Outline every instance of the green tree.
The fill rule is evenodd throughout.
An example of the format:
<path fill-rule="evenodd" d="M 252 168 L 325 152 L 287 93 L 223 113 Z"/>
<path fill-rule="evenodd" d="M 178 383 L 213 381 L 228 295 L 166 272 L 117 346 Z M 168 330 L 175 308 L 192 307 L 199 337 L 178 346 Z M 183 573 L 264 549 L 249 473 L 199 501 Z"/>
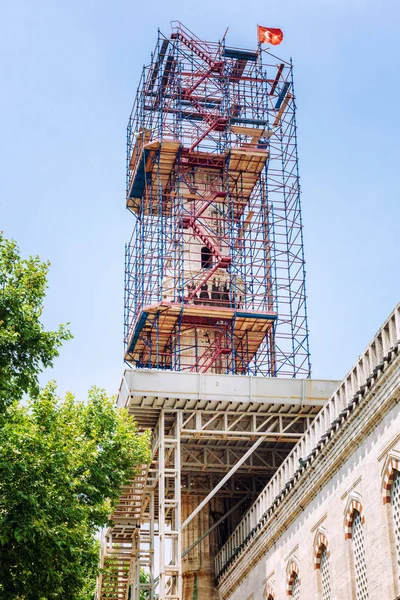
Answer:
<path fill-rule="evenodd" d="M 51 384 L 25 407 L 14 405 L 8 409 L 8 416 L 0 430 L 0 597 L 5 600 L 87 600 L 93 597 L 93 587 L 98 564 L 98 545 L 95 532 L 106 522 L 123 484 L 133 475 L 135 466 L 149 460 L 149 433 L 140 434 L 132 418 L 124 411 L 117 410 L 113 401 L 102 391 L 93 388 L 86 402 L 79 402 L 70 394 L 62 401 L 56 396 L 55 385 Z"/>
<path fill-rule="evenodd" d="M 48 262 L 42 262 L 38 257 L 22 258 L 16 242 L 7 240 L 0 231 L 0 410 L 13 401 L 21 399 L 24 393 L 36 394 L 38 390 L 38 376 L 43 369 L 52 365 L 54 358 L 58 356 L 61 344 L 72 336 L 69 331 L 63 324 L 55 331 L 46 331 L 40 320 L 47 286 Z"/>
<path fill-rule="evenodd" d="M 92 600 L 99 555 L 97 536 L 99 527 L 106 524 L 122 485 L 132 477 L 137 465 L 149 461 L 149 432 L 139 432 L 135 423 L 125 411 L 117 410 L 113 401 L 103 391 L 93 388 L 85 402 L 77 401 L 71 393 L 62 400 L 57 396 L 55 384 L 50 384 L 40 392 L 37 378 L 44 368 L 51 366 L 63 342 L 72 336 L 63 324 L 55 331 L 46 331 L 41 321 L 47 282 L 48 264 L 36 257 L 23 259 L 15 242 L 8 241 L 0 233 L 0 599 L 8 600 Z M 21 403 L 24 394 L 28 394 L 28 401 Z"/>

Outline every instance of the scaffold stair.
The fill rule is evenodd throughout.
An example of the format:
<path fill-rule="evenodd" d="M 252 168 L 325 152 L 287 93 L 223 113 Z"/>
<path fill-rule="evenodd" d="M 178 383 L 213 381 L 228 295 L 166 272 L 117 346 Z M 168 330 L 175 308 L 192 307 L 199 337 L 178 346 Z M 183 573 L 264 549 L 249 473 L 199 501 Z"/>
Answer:
<path fill-rule="evenodd" d="M 98 580 L 96 600 L 128 600 L 130 572 L 132 562 L 134 558 L 133 546 L 135 533 L 140 524 L 143 502 L 144 489 L 149 465 L 140 465 L 136 474 L 129 484 L 122 487 L 119 500 L 111 517 L 113 525 L 107 532 L 106 537 L 108 541 L 103 551 L 101 563 L 101 573 Z"/>
<path fill-rule="evenodd" d="M 222 345 L 222 341 L 220 337 L 217 337 L 206 349 L 202 355 L 201 355 L 196 363 L 190 370 L 195 371 L 202 373 L 206 373 L 214 364 L 219 357 L 224 355 L 226 356 L 231 353 L 231 348 L 225 347 Z"/>
<path fill-rule="evenodd" d="M 201 136 L 192 143 L 190 150 L 193 151 L 204 138 L 213 130 L 222 131 L 226 128 L 228 121 L 227 116 L 222 116 L 218 113 L 205 111 L 201 103 L 193 96 L 193 92 L 209 77 L 214 73 L 219 73 L 224 65 L 223 61 L 216 61 L 204 44 L 193 34 L 189 30 L 185 30 L 180 22 L 177 31 L 171 34 L 171 38 L 176 39 L 183 43 L 186 47 L 199 57 L 209 68 L 202 73 L 196 73 L 196 81 L 187 88 L 183 90 L 183 98 L 191 103 L 196 109 L 208 126 Z"/>
<path fill-rule="evenodd" d="M 121 547 L 114 545 L 104 557 L 101 588 L 99 600 L 127 600 L 129 589 L 129 577 L 132 552 L 132 544 L 125 543 L 122 551 Z"/>
<path fill-rule="evenodd" d="M 208 207 L 217 199 L 226 197 L 226 193 L 222 191 L 213 191 L 207 193 L 202 197 L 203 201 L 201 207 L 195 214 L 184 216 L 181 222 L 183 229 L 192 228 L 194 235 L 199 238 L 210 251 L 216 260 L 216 263 L 211 267 L 205 270 L 200 281 L 194 287 L 188 297 L 189 299 L 193 299 L 201 289 L 219 268 L 227 268 L 231 262 L 231 257 L 223 254 L 212 238 L 212 236 L 205 227 L 200 224 L 198 220 Z"/>
<path fill-rule="evenodd" d="M 183 27 L 182 24 L 179 24 L 179 29 L 171 34 L 171 39 L 177 39 L 183 43 L 187 48 L 193 52 L 207 64 L 213 69 L 215 69 L 217 64 L 219 66 L 220 63 L 216 63 L 208 51 L 202 48 L 202 43 L 193 33 L 189 32 L 187 36 L 183 31 Z"/>

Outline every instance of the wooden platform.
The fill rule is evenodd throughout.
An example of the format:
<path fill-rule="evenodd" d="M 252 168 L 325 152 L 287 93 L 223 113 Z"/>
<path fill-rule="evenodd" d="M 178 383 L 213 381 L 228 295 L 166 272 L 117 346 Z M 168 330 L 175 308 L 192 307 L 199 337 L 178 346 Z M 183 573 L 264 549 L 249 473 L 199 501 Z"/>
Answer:
<path fill-rule="evenodd" d="M 136 212 L 140 210 L 142 196 L 144 199 L 144 210 L 145 214 L 153 214 L 159 211 L 160 202 L 158 194 L 160 187 L 164 195 L 169 184 L 171 173 L 173 169 L 180 146 L 180 142 L 169 140 L 157 140 L 145 143 L 139 139 L 137 145 L 133 151 L 130 163 L 131 175 L 129 190 L 127 200 L 127 207 Z"/>
<path fill-rule="evenodd" d="M 139 212 L 143 199 L 144 214 L 154 214 L 159 212 L 160 208 L 159 190 L 162 189 L 162 208 L 163 214 L 169 214 L 176 191 L 170 188 L 171 176 L 181 145 L 178 141 L 170 140 L 163 140 L 147 141 L 150 135 L 144 135 L 139 138 L 131 156 L 130 163 L 131 175 L 127 201 L 127 207 L 136 213 Z M 260 144 L 260 137 L 264 132 L 260 129 L 251 130 L 243 127 L 232 127 L 235 133 L 250 136 L 250 131 L 254 132 L 250 142 L 229 150 L 224 154 L 212 154 L 200 152 L 183 152 L 182 159 L 182 165 L 191 165 L 197 169 L 204 169 L 216 168 L 222 171 L 228 164 L 228 194 L 232 197 L 237 197 L 238 207 L 237 215 L 240 216 L 252 193 L 268 158 L 268 151 L 266 147 Z"/>
<path fill-rule="evenodd" d="M 229 160 L 228 167 L 228 185 L 229 195 L 238 198 L 238 206 L 242 205 L 239 211 L 240 214 L 247 203 L 257 183 L 268 158 L 268 150 L 264 148 L 258 148 L 249 144 L 249 145 L 231 149 L 226 155 Z"/>
<path fill-rule="evenodd" d="M 247 204 L 265 166 L 269 154 L 267 148 L 260 148 L 250 143 L 241 146 L 237 148 L 233 148 L 224 154 L 213 154 L 198 152 L 189 153 L 185 158 L 187 163 L 197 165 L 193 167 L 200 170 L 201 168 L 208 169 L 215 168 L 222 171 L 224 169 L 224 165 L 228 164 L 228 191 L 226 198 L 236 198 L 236 205 L 235 218 L 239 218 Z M 189 201 L 199 199 L 199 195 L 195 193 L 183 194 L 184 198 Z M 170 193 L 171 200 L 176 197 L 177 192 L 173 190 Z M 171 206 L 164 208 L 164 213 L 168 213 Z M 162 200 L 166 204 L 166 197 Z M 220 197 L 219 202 L 223 201 Z"/>
<path fill-rule="evenodd" d="M 253 311 L 245 309 L 229 308 L 207 305 L 197 305 L 165 302 L 161 302 L 144 308 L 136 322 L 134 330 L 129 341 L 125 357 L 126 361 L 136 363 L 141 366 L 157 366 L 168 368 L 171 363 L 171 353 L 178 333 L 194 328 L 209 329 L 227 327 L 231 334 L 230 346 L 240 362 L 241 355 L 245 364 L 250 362 L 263 342 L 267 333 L 271 328 L 278 317 L 275 312 L 269 312 Z M 193 357 L 196 352 L 193 347 Z"/>

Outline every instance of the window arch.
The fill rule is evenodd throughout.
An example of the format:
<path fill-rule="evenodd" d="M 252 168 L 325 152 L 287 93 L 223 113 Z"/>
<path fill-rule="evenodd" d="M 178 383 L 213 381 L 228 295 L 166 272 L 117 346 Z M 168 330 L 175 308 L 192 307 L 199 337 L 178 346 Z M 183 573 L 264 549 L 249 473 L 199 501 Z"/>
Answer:
<path fill-rule="evenodd" d="M 211 268 L 212 264 L 212 254 L 210 249 L 206 246 L 205 246 L 201 248 L 201 267 L 204 268 Z"/>
<path fill-rule="evenodd" d="M 369 600 L 368 587 L 366 566 L 364 536 L 364 524 L 365 520 L 363 514 L 363 508 L 357 496 L 353 495 L 348 498 L 347 507 L 345 513 L 345 540 L 351 540 L 351 552 L 353 575 L 355 586 L 356 596 L 356 600 Z"/>
<path fill-rule="evenodd" d="M 275 592 L 274 587 L 271 582 L 267 582 L 265 590 L 265 599 L 268 600 L 275 600 Z"/>
<path fill-rule="evenodd" d="M 393 483 L 396 477 L 400 471 L 400 461 L 394 458 L 390 458 L 387 463 L 384 474 L 383 485 L 383 504 L 390 503 L 392 501 L 391 494 Z"/>
<path fill-rule="evenodd" d="M 328 549 L 328 540 L 324 532 L 319 529 L 315 537 L 314 546 L 314 569 L 320 569 L 321 565 L 321 556 L 323 548 Z"/>
<path fill-rule="evenodd" d="M 292 559 L 288 564 L 287 573 L 288 573 L 287 588 L 287 595 L 294 600 L 300 600 L 300 586 L 299 569 L 298 565 L 296 561 Z"/>
<path fill-rule="evenodd" d="M 352 526 L 355 515 L 357 513 L 360 515 L 362 524 L 363 525 L 365 520 L 362 513 L 363 509 L 361 503 L 357 500 L 353 498 L 348 505 L 345 517 L 345 540 L 352 539 Z"/>
<path fill-rule="evenodd" d="M 322 531 L 318 531 L 315 538 L 314 547 L 314 569 L 319 570 L 319 587 L 322 599 L 323 600 L 330 600 L 331 596 L 330 566 L 329 561 L 330 553 L 328 547 L 328 540 L 326 536 Z"/>

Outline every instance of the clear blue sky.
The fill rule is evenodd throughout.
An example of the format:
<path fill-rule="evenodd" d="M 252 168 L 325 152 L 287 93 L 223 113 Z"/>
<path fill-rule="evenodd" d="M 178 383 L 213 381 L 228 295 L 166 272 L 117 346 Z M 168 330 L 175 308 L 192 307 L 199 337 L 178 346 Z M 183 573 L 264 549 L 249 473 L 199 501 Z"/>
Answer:
<path fill-rule="evenodd" d="M 229 25 L 228 44 L 251 48 L 256 46 L 256 24 L 282 28 L 286 38 L 277 51 L 284 58 L 294 57 L 298 114 L 300 167 L 305 235 L 309 320 L 314 378 L 342 378 L 399 299 L 399 123 L 398 110 L 400 61 L 399 42 L 400 5 L 398 0 L 256 0 L 148 1 L 60 0 L 3 0 L 0 23 L 1 78 L 0 193 L 0 229 L 19 242 L 23 254 L 38 254 L 52 263 L 44 320 L 48 328 L 70 320 L 75 339 L 65 345 L 53 371 L 45 377 L 57 379 L 61 392 L 70 389 L 83 396 L 92 383 L 116 392 L 124 366 L 122 360 L 124 244 L 130 234 L 133 217 L 125 210 L 125 127 L 141 69 L 154 46 L 158 27 L 169 33 L 171 20 L 178 19 L 205 39 L 219 39 Z"/>

